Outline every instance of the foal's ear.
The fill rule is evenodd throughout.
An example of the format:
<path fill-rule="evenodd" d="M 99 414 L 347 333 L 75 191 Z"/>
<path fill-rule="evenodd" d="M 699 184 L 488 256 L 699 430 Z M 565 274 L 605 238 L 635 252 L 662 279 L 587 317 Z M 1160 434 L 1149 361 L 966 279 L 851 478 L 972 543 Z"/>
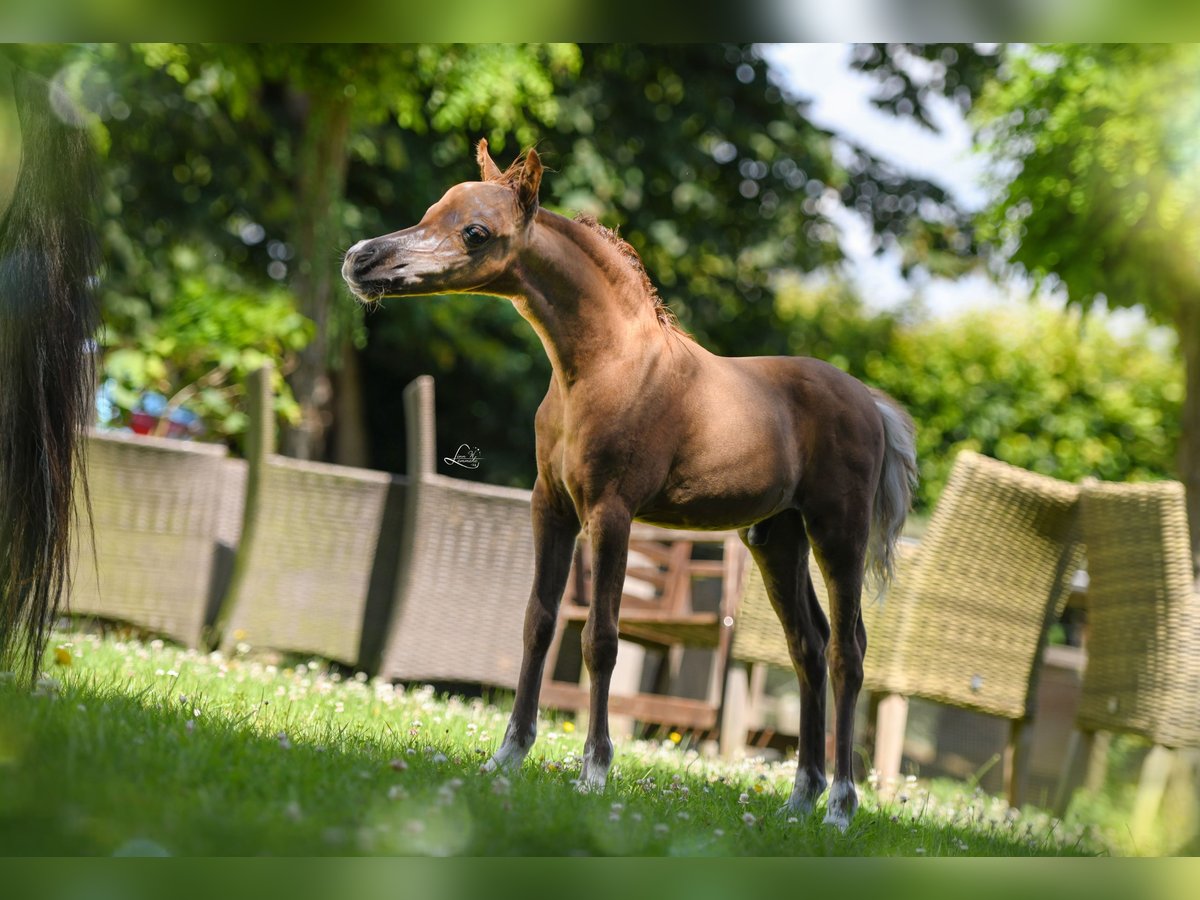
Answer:
<path fill-rule="evenodd" d="M 476 156 L 476 160 L 480 168 L 481 176 L 481 180 L 485 182 L 499 180 L 502 174 L 498 167 L 490 155 L 486 138 L 481 138 L 477 145 Z"/>
<path fill-rule="evenodd" d="M 528 215 L 534 213 L 538 205 L 538 193 L 543 172 L 543 168 L 536 150 L 530 148 L 526 154 L 517 187 L 518 198 L 520 206 Z"/>

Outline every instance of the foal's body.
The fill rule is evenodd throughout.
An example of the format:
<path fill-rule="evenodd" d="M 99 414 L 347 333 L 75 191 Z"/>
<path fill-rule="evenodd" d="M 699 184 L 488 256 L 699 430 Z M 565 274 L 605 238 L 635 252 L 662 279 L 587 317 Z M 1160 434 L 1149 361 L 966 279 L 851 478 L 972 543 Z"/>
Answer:
<path fill-rule="evenodd" d="M 539 476 L 564 489 L 577 508 L 606 492 L 622 498 L 636 520 L 669 527 L 721 530 L 743 528 L 788 510 L 823 504 L 822 486 L 840 483 L 821 468 L 871 465 L 837 449 L 839 443 L 882 445 L 882 426 L 872 398 L 862 385 L 834 367 L 813 359 L 780 357 L 730 358 L 718 357 L 695 345 L 678 348 L 683 339 L 661 328 L 622 363 L 595 373 L 599 389 L 593 389 L 587 376 L 565 389 L 556 372 L 537 416 Z M 839 409 L 835 421 L 814 415 L 822 399 L 833 396 L 852 401 Z M 614 433 L 609 424 L 616 418 L 626 429 Z M 680 395 L 686 397 L 684 409 L 674 405 Z"/>
<path fill-rule="evenodd" d="M 723 358 L 704 350 L 675 326 L 625 245 L 600 227 L 564 218 L 536 206 L 541 168 L 534 153 L 502 175 L 480 145 L 484 183 L 455 186 L 416 227 L 352 247 L 342 270 L 357 293 L 369 297 L 471 290 L 507 297 L 536 330 L 553 365 L 552 381 L 536 416 L 537 476 L 531 504 L 538 564 L 525 622 L 525 652 L 510 727 L 488 768 L 518 765 L 533 744 L 543 669 L 579 531 L 584 530 L 595 557 L 591 611 L 583 635 L 584 658 L 593 682 L 582 784 L 602 788 L 613 757 L 607 722 L 608 690 L 617 650 L 618 619 L 631 521 L 700 529 L 738 529 L 760 568 L 786 633 L 802 688 L 800 760 L 790 807 L 807 812 L 824 789 L 825 655 L 828 644 L 838 715 L 835 783 L 828 802 L 827 820 L 844 828 L 858 804 L 851 777 L 851 732 L 866 643 L 859 607 L 869 542 L 884 570 L 908 504 L 912 468 L 910 424 L 895 405 L 834 367 L 812 359 L 783 357 Z M 830 589 L 832 629 L 818 605 L 807 568 L 810 539 Z M 489 233 L 477 246 L 477 225 Z M 458 247 L 447 245 L 463 229 Z"/>

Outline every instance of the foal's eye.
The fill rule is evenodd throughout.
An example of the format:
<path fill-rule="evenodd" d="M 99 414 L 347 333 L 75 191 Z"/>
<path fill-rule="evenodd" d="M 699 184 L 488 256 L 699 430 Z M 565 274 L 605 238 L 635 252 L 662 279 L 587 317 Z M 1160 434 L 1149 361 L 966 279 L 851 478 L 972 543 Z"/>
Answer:
<path fill-rule="evenodd" d="M 480 224 L 472 224 L 463 229 L 463 234 L 464 240 L 468 247 L 476 248 L 482 245 L 490 238 L 491 234 L 488 228 Z"/>

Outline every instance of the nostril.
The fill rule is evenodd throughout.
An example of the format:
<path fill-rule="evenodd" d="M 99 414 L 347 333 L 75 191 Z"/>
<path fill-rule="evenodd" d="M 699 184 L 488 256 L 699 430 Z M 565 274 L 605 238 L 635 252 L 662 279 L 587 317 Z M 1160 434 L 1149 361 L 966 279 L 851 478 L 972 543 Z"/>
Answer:
<path fill-rule="evenodd" d="M 367 271 L 374 263 L 380 254 L 382 248 L 377 244 L 368 244 L 352 254 L 351 262 L 352 268 L 356 275 L 360 275 Z"/>

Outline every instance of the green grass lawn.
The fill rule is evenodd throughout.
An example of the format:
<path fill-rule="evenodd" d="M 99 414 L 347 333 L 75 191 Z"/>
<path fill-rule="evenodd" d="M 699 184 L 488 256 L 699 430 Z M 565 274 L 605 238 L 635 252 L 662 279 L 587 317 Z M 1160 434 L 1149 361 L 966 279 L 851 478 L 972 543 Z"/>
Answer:
<path fill-rule="evenodd" d="M 619 744 L 611 784 L 602 795 L 576 791 L 583 737 L 568 718 L 543 718 L 539 740 L 521 772 L 508 778 L 479 774 L 479 766 L 499 743 L 507 712 L 482 701 L 435 696 L 429 688 L 406 689 L 360 676 L 345 679 L 317 662 L 278 666 L 250 656 L 222 657 L 151 643 L 74 634 L 59 637 L 51 646 L 51 677 L 34 692 L 0 684 L 0 846 L 5 854 L 200 854 L 775 855 L 1089 855 L 1117 849 L 1104 829 L 1054 821 L 1037 812 L 1013 813 L 992 798 L 949 783 L 905 784 L 898 798 L 885 804 L 864 785 L 862 809 L 846 835 L 821 825 L 822 810 L 798 820 L 779 813 L 795 770 L 787 763 L 722 764 L 668 740 Z"/>

